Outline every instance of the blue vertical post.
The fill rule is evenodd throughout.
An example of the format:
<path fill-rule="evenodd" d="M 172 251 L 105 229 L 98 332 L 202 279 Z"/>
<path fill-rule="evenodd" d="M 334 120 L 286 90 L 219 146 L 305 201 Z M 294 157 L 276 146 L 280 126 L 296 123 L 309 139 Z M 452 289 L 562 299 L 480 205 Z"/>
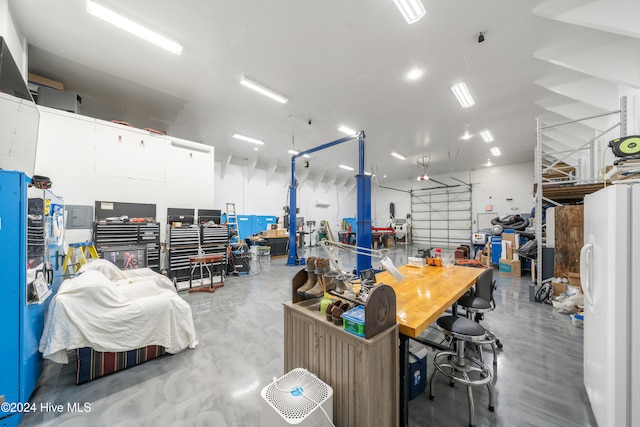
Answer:
<path fill-rule="evenodd" d="M 287 263 L 287 266 L 294 266 L 298 264 L 297 256 L 296 237 L 296 209 L 297 211 L 296 202 L 295 167 L 296 156 L 294 155 L 291 159 L 291 179 L 289 189 L 289 255 Z"/>
<path fill-rule="evenodd" d="M 356 178 L 357 207 L 356 222 L 356 228 L 357 246 L 369 249 L 372 245 L 371 228 L 371 177 L 364 174 L 364 133 L 363 131 L 358 135 L 359 167 L 358 174 Z M 371 257 L 363 254 L 357 254 L 357 272 L 371 268 Z"/>

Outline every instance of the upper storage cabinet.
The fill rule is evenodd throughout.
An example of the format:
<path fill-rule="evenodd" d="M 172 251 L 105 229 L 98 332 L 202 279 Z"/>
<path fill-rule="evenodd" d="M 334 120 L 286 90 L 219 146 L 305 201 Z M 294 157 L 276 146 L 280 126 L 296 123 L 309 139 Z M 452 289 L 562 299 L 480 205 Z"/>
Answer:
<path fill-rule="evenodd" d="M 8 170 L 15 170 L 24 172 L 29 176 L 34 175 L 39 119 L 38 111 L 25 82 L 3 38 L 0 38 L 0 168 Z"/>

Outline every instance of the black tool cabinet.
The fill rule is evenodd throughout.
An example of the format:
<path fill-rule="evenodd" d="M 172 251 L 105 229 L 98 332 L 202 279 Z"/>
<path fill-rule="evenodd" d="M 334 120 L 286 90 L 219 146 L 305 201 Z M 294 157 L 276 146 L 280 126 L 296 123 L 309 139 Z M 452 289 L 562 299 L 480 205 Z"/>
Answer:
<path fill-rule="evenodd" d="M 199 255 L 199 248 L 206 254 L 221 254 L 226 256 L 220 263 L 227 265 L 226 255 L 229 242 L 228 230 L 227 226 L 211 225 L 191 225 L 193 226 L 168 227 L 168 232 L 167 241 L 169 249 L 169 276 L 175 281 L 189 280 L 190 274 L 190 267 L 189 258 Z M 204 271 L 207 278 L 209 273 Z M 215 271 L 219 271 L 216 267 Z"/>
<path fill-rule="evenodd" d="M 145 246 L 147 255 L 146 266 L 157 272 L 160 272 L 160 227 L 159 223 L 153 222 L 151 223 L 110 223 L 104 224 L 98 223 L 94 223 L 93 234 L 93 241 L 98 252 L 102 257 L 102 251 L 107 248 L 129 246 Z"/>

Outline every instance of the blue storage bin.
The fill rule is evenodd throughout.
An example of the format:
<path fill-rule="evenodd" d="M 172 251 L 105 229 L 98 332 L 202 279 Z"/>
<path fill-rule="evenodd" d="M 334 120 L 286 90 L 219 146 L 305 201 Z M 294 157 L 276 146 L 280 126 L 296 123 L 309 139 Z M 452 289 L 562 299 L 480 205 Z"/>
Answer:
<path fill-rule="evenodd" d="M 408 378 L 409 384 L 409 400 L 414 399 L 424 391 L 426 387 L 427 377 L 427 350 L 425 346 L 415 342 L 416 341 L 410 341 L 409 352 L 409 372 L 410 374 Z"/>

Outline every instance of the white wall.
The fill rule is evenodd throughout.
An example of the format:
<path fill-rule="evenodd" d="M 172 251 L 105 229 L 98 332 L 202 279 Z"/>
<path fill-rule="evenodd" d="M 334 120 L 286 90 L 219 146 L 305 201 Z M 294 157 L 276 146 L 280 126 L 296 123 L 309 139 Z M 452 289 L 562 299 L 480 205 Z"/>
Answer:
<path fill-rule="evenodd" d="M 150 134 L 146 131 L 40 106 L 40 121 L 36 162 L 36 173 L 50 177 L 53 183 L 52 190 L 64 199 L 66 204 L 94 206 L 96 200 L 135 203 L 148 203 L 156 205 L 156 219 L 161 225 L 161 232 L 164 237 L 167 208 L 214 209 L 214 159 L 213 148 L 207 153 L 172 146 L 171 141 L 189 142 L 174 137 Z M 90 232 L 69 230 L 67 242 L 83 241 L 90 238 Z"/>
<path fill-rule="evenodd" d="M 476 229 L 477 213 L 491 213 L 493 217 L 519 213 L 529 214 L 534 205 L 533 197 L 534 167 L 533 162 L 513 165 L 488 167 L 469 172 L 455 173 L 454 177 L 464 182 L 473 184 L 472 199 L 472 216 L 473 220 L 472 229 Z M 410 194 L 378 187 L 376 191 L 377 208 L 378 212 L 375 223 L 381 227 L 387 215 L 389 202 L 394 202 L 396 218 L 405 218 L 407 213 L 410 213 Z M 412 180 L 404 180 L 381 185 L 407 191 L 420 188 L 430 188 L 438 185 L 432 182 L 420 182 Z M 434 179 L 448 185 L 456 185 L 461 183 L 447 176 L 433 176 Z M 487 205 L 493 205 L 492 211 L 484 211 Z"/>
<path fill-rule="evenodd" d="M 0 0 L 0 35 L 4 38 L 16 64 L 25 81 L 27 81 L 28 66 L 27 65 L 27 44 L 26 40 L 21 34 L 15 25 L 8 6 L 8 0 Z"/>
<path fill-rule="evenodd" d="M 228 164 L 224 170 L 224 179 L 221 173 L 215 175 L 215 187 L 214 204 L 216 208 L 224 211 L 227 203 L 235 203 L 236 210 L 239 215 L 277 215 L 282 223 L 284 213 L 283 207 L 289 205 L 288 185 L 290 177 L 289 173 L 275 173 L 270 175 L 265 171 L 252 169 L 248 166 L 240 166 Z M 321 220 L 327 220 L 334 232 L 340 229 L 342 217 L 356 217 L 356 200 L 354 188 L 343 188 L 336 191 L 336 186 L 321 184 L 316 187 L 312 181 L 301 181 L 297 193 L 297 206 L 299 210 L 298 216 L 304 217 L 305 221 L 316 221 L 316 228 Z M 329 207 L 317 207 L 316 202 L 327 203 Z M 217 170 L 222 171 L 221 164 L 216 164 Z"/>
<path fill-rule="evenodd" d="M 223 168 L 214 162 L 213 150 L 208 154 L 172 146 L 170 141 L 178 138 L 152 135 L 145 131 L 40 106 L 40 119 L 36 173 L 50 177 L 53 182 L 53 191 L 64 198 L 67 204 L 94 205 L 96 200 L 157 204 L 157 221 L 164 225 L 167 207 L 224 210 L 227 203 L 235 203 L 238 214 L 274 215 L 283 218 L 283 207 L 289 205 L 288 189 L 289 173 L 270 173 L 245 166 L 225 165 L 224 174 L 214 172 Z M 533 163 L 487 168 L 454 175 L 459 179 L 473 184 L 473 218 L 488 205 L 493 205 L 492 215 L 499 216 L 516 213 L 529 213 L 532 207 Z M 340 187 L 301 179 L 297 194 L 297 204 L 300 216 L 313 221 L 327 220 L 335 233 L 340 229 L 342 218 L 356 216 L 356 192 L 354 186 Z M 394 202 L 396 218 L 405 218 L 410 212 L 410 190 L 430 186 L 423 182 L 407 180 L 377 185 L 374 180 L 372 184 L 372 224 L 381 228 L 389 224 L 389 203 Z M 71 232 L 68 241 L 80 241 L 90 238 L 89 232 Z M 451 186 L 459 183 L 447 176 L 432 177 Z M 329 207 L 316 207 L 317 202 L 327 203 Z M 397 191 L 383 187 L 395 188 L 405 191 Z"/>
<path fill-rule="evenodd" d="M 472 214 L 474 222 L 472 228 L 477 229 L 475 222 L 479 213 L 485 213 L 485 205 L 492 205 L 493 209 L 489 212 L 493 217 L 519 213 L 529 214 L 533 205 L 533 187 L 534 179 L 533 162 L 514 165 L 485 168 L 474 171 L 454 174 L 455 178 L 473 184 Z M 282 219 L 284 206 L 289 205 L 288 190 L 289 175 L 281 173 L 273 174 L 266 185 L 267 173 L 259 170 L 250 170 L 248 166 L 227 165 L 225 170 L 224 179 L 216 173 L 214 205 L 224 211 L 225 203 L 235 203 L 238 214 L 276 215 Z M 314 220 L 318 223 L 322 219 L 328 220 L 334 232 L 340 229 L 342 217 L 356 217 L 356 193 L 354 188 L 344 188 L 337 191 L 335 187 L 321 184 L 314 189 L 315 185 L 310 181 L 303 183 L 298 192 L 299 215 L 308 220 Z M 412 180 L 405 180 L 377 185 L 372 181 L 372 224 L 376 227 L 386 227 L 389 222 L 389 203 L 394 202 L 396 218 L 401 219 L 411 212 L 410 189 L 427 188 L 433 185 Z M 446 184 L 453 185 L 461 184 L 447 176 L 434 176 L 433 178 Z M 326 208 L 315 207 L 315 201 L 324 201 L 331 205 Z M 218 165 L 218 170 L 223 169 Z"/>

